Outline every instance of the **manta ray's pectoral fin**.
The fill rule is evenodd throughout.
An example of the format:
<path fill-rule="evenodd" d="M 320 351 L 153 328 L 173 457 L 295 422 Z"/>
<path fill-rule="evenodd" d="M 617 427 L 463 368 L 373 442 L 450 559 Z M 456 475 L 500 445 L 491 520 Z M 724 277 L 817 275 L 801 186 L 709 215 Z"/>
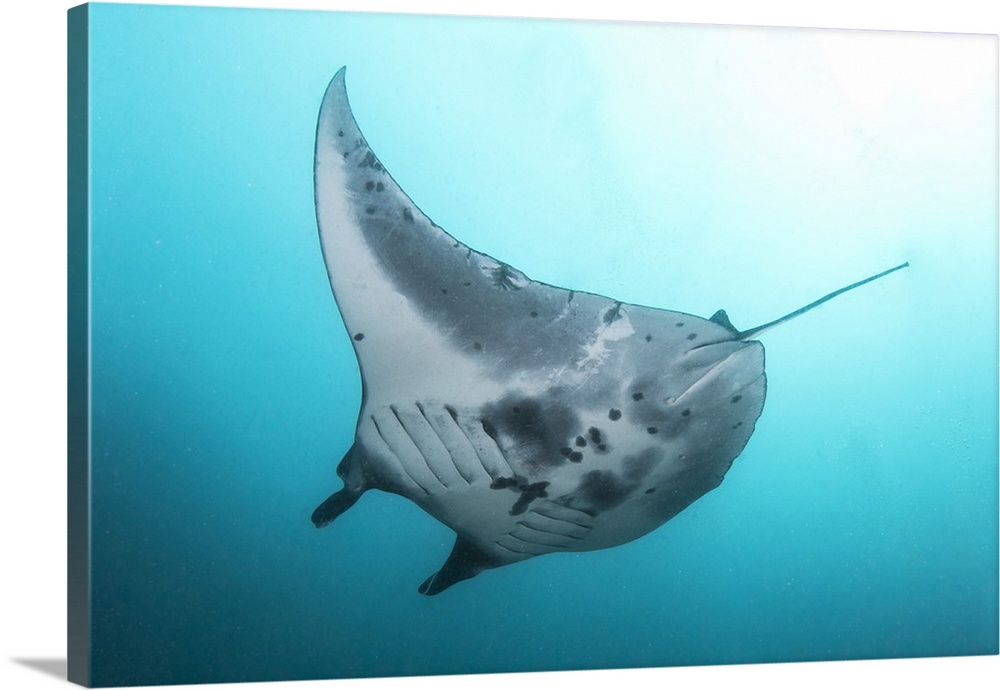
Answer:
<path fill-rule="evenodd" d="M 361 496 L 369 487 L 364 479 L 360 464 L 357 460 L 358 446 L 356 445 L 349 450 L 340 463 L 337 469 L 337 474 L 344 480 L 344 487 L 330 496 L 317 507 L 312 514 L 311 520 L 318 529 L 327 526 L 356 503 Z"/>
<path fill-rule="evenodd" d="M 447 589 L 456 583 L 473 577 L 486 570 L 502 564 L 495 558 L 490 556 L 466 538 L 459 534 L 456 539 L 452 552 L 440 570 L 425 580 L 418 589 L 419 593 L 430 596 L 435 595 Z"/>

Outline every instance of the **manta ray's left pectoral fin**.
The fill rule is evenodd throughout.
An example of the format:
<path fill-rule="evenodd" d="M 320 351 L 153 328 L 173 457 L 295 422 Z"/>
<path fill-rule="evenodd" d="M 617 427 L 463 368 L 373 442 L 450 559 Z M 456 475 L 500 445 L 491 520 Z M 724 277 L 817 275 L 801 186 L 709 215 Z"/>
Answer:
<path fill-rule="evenodd" d="M 430 596 L 435 595 L 447 589 L 456 583 L 473 577 L 485 570 L 502 565 L 499 561 L 485 552 L 460 534 L 458 534 L 452 552 L 439 571 L 432 575 L 423 582 L 418 589 L 419 593 Z"/>

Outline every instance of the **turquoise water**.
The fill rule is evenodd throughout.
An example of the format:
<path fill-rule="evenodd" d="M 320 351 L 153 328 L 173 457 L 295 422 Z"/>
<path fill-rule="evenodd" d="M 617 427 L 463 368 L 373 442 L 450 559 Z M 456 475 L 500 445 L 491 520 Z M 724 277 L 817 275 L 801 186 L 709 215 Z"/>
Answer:
<path fill-rule="evenodd" d="M 997 41 L 993 37 L 836 32 L 96 5 L 91 8 L 93 456 L 93 679 L 96 684 L 177 683 L 997 653 Z M 765 334 L 769 396 L 753 438 L 721 486 L 651 535 L 612 550 L 547 556 L 484 574 L 431 599 L 415 590 L 449 555 L 454 534 L 404 499 L 372 491 L 326 530 L 313 529 L 309 514 L 339 483 L 332 471 L 351 443 L 361 394 L 356 361 L 330 292 L 317 238 L 312 195 L 312 160 L 317 110 L 328 80 L 345 63 L 354 114 L 382 162 L 423 211 L 458 238 L 548 283 L 707 316 L 724 307 L 739 329 L 764 323 L 843 285 L 908 259 L 912 266 Z"/>

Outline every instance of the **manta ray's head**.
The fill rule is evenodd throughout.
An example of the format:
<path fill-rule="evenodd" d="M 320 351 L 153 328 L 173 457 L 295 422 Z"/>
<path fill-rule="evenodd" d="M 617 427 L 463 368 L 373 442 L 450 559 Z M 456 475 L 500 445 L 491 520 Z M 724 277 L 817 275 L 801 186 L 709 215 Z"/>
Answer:
<path fill-rule="evenodd" d="M 803 307 L 763 325 L 742 331 L 734 327 L 725 312 L 720 310 L 709 319 L 714 332 L 706 342 L 693 332 L 686 337 L 692 342 L 678 350 L 662 367 L 663 372 L 659 377 L 634 384 L 646 390 L 632 392 L 633 400 L 649 399 L 642 422 L 649 424 L 649 433 L 698 437 L 703 444 L 711 438 L 722 439 L 726 437 L 741 448 L 748 438 L 762 410 L 766 389 L 763 345 L 753 339 L 765 331 L 803 314 L 846 292 L 906 267 L 909 263 L 904 263 L 837 290 Z M 722 443 L 717 440 L 708 443 L 708 447 Z"/>
<path fill-rule="evenodd" d="M 647 424 L 648 433 L 669 437 L 681 434 L 708 435 L 719 438 L 735 436 L 748 438 L 763 407 L 766 387 L 763 346 L 756 341 L 727 340 L 688 349 L 671 361 L 662 374 L 632 394 L 634 399 L 641 394 L 645 406 L 643 423 Z"/>

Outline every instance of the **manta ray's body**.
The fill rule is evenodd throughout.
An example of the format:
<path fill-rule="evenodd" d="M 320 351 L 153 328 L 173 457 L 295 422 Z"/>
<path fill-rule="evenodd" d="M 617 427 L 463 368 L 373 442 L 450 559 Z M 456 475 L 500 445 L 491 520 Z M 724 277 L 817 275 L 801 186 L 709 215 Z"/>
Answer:
<path fill-rule="evenodd" d="M 354 443 L 337 469 L 345 486 L 315 510 L 313 521 L 326 526 L 371 487 L 405 496 L 458 533 L 454 549 L 442 568 L 420 586 L 421 593 L 434 594 L 481 571 L 553 552 L 601 549 L 628 542 L 660 526 L 720 482 L 749 439 L 763 407 L 766 390 L 763 345 L 748 338 L 775 323 L 740 333 L 721 311 L 709 320 L 679 312 L 648 308 L 533 281 L 514 268 L 463 245 L 427 218 L 391 178 L 364 140 L 348 105 L 343 68 L 332 80 L 322 103 L 317 131 L 315 173 L 317 214 L 323 253 L 336 300 L 352 339 L 361 371 L 363 396 Z"/>

